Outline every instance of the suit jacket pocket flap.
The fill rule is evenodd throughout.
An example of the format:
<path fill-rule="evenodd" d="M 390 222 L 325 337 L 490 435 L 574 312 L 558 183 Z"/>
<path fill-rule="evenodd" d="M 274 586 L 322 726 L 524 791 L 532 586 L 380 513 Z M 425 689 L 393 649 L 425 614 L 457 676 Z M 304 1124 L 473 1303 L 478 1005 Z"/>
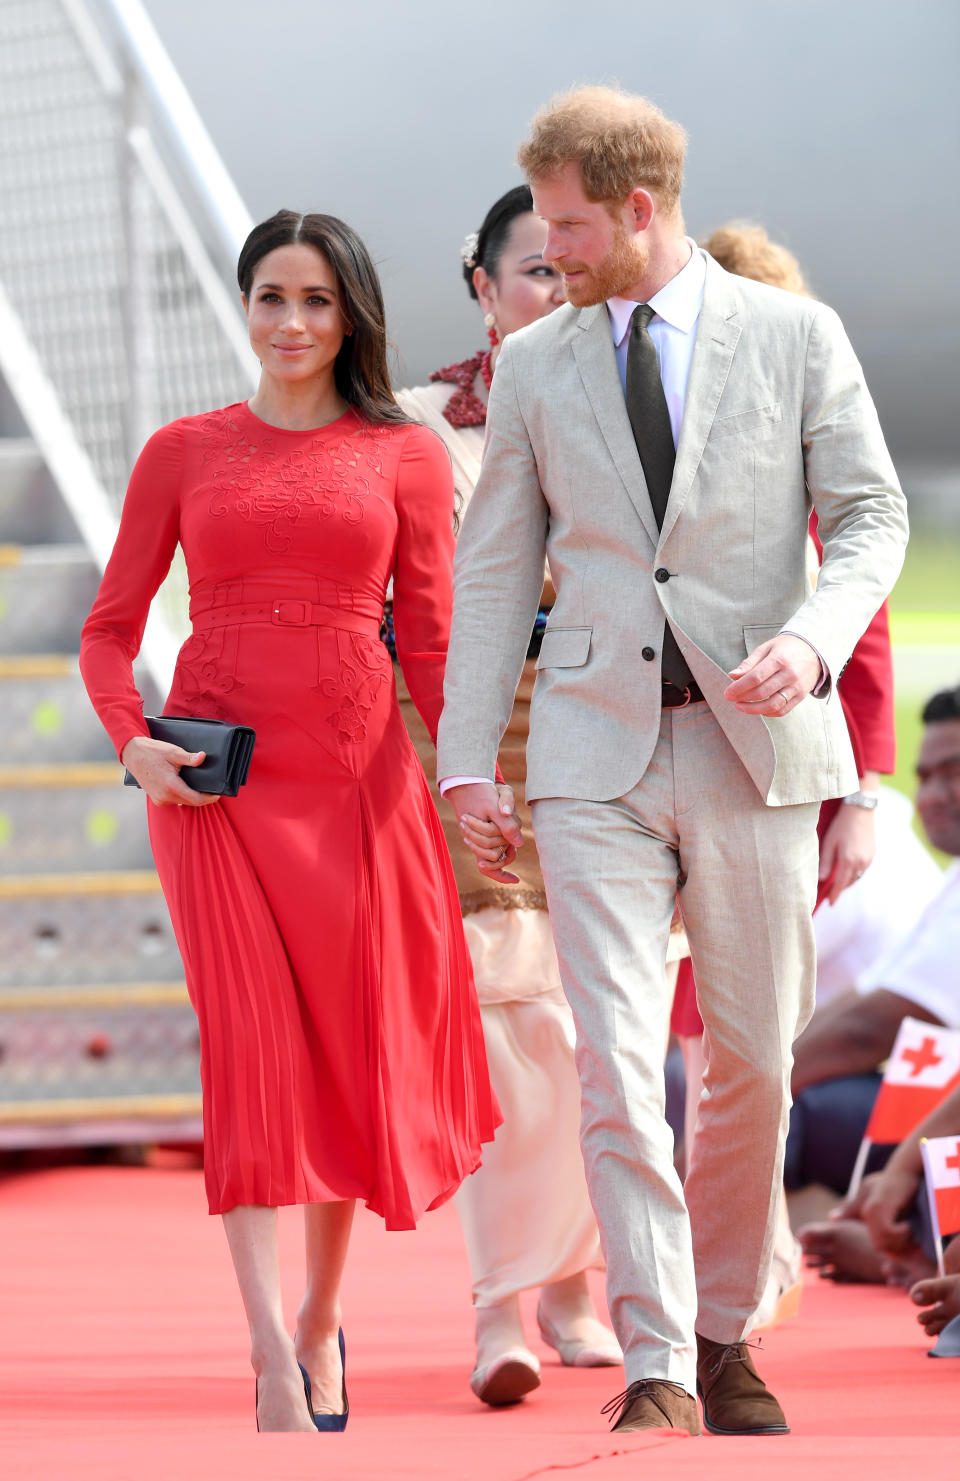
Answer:
<path fill-rule="evenodd" d="M 711 436 L 715 439 L 739 433 L 747 437 L 769 430 L 782 421 L 782 411 L 780 402 L 768 406 L 753 408 L 717 417 L 711 430 Z"/>
<path fill-rule="evenodd" d="M 781 631 L 782 623 L 776 622 L 770 624 L 748 625 L 743 627 L 743 632 L 746 649 L 748 655 L 759 645 L 776 637 Z"/>
<path fill-rule="evenodd" d="M 548 628 L 544 635 L 540 652 L 536 662 L 537 669 L 556 667 L 576 667 L 584 665 L 588 659 L 593 627 L 562 628 Z"/>

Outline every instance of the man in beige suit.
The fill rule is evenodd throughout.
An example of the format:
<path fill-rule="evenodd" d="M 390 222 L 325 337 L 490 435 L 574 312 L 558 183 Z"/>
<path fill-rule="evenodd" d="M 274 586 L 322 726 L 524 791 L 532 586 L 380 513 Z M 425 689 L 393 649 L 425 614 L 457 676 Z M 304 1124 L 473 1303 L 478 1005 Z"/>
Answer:
<path fill-rule="evenodd" d="M 458 543 L 455 608 L 439 743 L 439 774 L 484 871 L 503 880 L 520 840 L 509 792 L 491 783 L 548 560 L 558 594 L 542 647 L 531 715 L 527 784 L 566 993 L 576 1016 L 583 1157 L 606 1251 L 610 1311 L 625 1354 L 627 1392 L 610 1405 L 618 1431 L 668 1426 L 699 1433 L 696 1391 L 714 1433 L 786 1433 L 785 1415 L 758 1375 L 743 1340 L 767 1279 L 781 1179 L 793 1040 L 812 1010 L 818 803 L 856 790 L 856 774 L 834 683 L 859 636 L 897 578 L 906 541 L 906 509 L 857 360 L 834 313 L 822 305 L 727 274 L 685 237 L 680 205 L 684 133 L 641 97 L 586 88 L 557 99 L 538 116 L 519 157 L 549 231 L 544 257 L 562 270 L 569 304 L 503 344 L 491 391 L 484 467 Z M 684 1189 L 674 1173 L 661 1070 L 669 1010 L 663 967 L 677 894 L 695 962 L 708 1061 L 694 1156 Z M 812 501 L 825 551 L 815 593 L 807 582 L 806 539 Z"/>

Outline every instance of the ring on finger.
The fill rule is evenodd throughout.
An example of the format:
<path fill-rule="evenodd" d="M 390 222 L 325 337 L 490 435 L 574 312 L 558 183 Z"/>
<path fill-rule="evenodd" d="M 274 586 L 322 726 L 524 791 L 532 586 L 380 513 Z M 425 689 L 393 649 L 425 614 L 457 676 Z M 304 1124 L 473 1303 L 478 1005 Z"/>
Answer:
<path fill-rule="evenodd" d="M 789 702 L 789 697 L 786 691 L 781 688 L 778 692 L 782 698 L 785 707 Z"/>
<path fill-rule="evenodd" d="M 493 862 L 496 864 L 502 864 L 506 859 L 508 855 L 508 847 L 502 844 Z"/>

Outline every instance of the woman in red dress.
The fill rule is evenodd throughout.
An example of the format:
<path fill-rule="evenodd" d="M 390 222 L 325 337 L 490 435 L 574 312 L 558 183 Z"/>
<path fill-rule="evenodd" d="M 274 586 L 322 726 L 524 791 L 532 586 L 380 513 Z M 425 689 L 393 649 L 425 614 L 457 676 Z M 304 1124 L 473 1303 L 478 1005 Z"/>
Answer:
<path fill-rule="evenodd" d="M 398 710 L 390 656 L 379 638 L 385 591 L 392 576 L 396 648 L 411 694 L 432 734 L 439 719 L 451 599 L 453 485 L 449 457 L 437 436 L 403 416 L 389 389 L 382 297 L 363 242 L 335 217 L 281 212 L 250 233 L 237 273 L 262 377 L 251 401 L 174 422 L 150 438 L 132 474 L 117 542 L 83 635 L 81 666 L 89 694 L 120 756 L 146 792 L 152 847 L 200 1023 L 206 1182 L 210 1211 L 222 1216 L 250 1326 L 260 1429 L 341 1429 L 347 1420 L 338 1293 L 356 1199 L 363 1199 L 393 1229 L 412 1229 L 420 1213 L 446 1200 L 476 1166 L 497 1122 L 450 860 L 425 780 Z M 203 758 L 150 738 L 132 673 L 150 603 L 180 542 L 188 565 L 192 634 L 181 650 L 165 712 L 249 724 L 257 733 L 249 780 L 236 799 L 210 798 L 191 790 L 178 774 Z M 304 1204 L 308 1283 L 292 1341 L 281 1310 L 276 1206 Z"/>

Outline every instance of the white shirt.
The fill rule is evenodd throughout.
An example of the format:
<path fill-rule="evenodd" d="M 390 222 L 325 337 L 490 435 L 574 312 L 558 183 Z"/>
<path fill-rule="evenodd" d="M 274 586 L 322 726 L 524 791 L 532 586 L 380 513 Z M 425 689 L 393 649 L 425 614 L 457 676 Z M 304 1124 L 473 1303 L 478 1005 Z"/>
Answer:
<path fill-rule="evenodd" d="M 955 860 L 946 873 L 942 888 L 906 939 L 859 977 L 855 985 L 857 992 L 863 995 L 884 989 L 903 997 L 923 1008 L 948 1027 L 960 1029 L 960 860 Z"/>
<path fill-rule="evenodd" d="M 646 302 L 655 310 L 648 331 L 657 351 L 661 379 L 668 408 L 675 447 L 678 443 L 685 405 L 687 387 L 695 343 L 697 326 L 702 305 L 706 272 L 705 259 L 692 240 L 687 238 L 691 253 L 689 260 L 676 276 Z M 632 316 L 639 301 L 613 297 L 606 302 L 621 382 L 625 392 L 628 343 Z"/>

